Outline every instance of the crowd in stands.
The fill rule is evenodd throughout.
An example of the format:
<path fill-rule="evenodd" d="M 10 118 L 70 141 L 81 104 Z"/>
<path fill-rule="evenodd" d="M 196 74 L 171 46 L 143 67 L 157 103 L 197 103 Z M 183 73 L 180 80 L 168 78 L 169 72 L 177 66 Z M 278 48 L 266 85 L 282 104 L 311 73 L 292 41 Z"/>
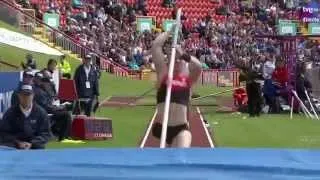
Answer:
<path fill-rule="evenodd" d="M 222 6 L 214 11 L 210 11 L 206 17 L 195 19 L 187 19 L 182 15 L 182 21 L 183 25 L 182 30 L 185 41 L 182 42 L 189 50 L 193 54 L 197 56 L 201 61 L 205 69 L 219 69 L 234 68 L 238 62 L 253 59 L 258 62 L 266 58 L 257 55 L 263 52 L 274 52 L 275 55 L 279 55 L 279 42 L 273 39 L 258 39 L 254 37 L 257 35 L 276 35 L 276 19 L 298 19 L 298 12 L 294 7 L 299 4 L 294 1 L 287 1 L 287 3 L 282 3 L 282 1 L 260 1 L 256 0 L 251 4 L 240 3 L 245 1 L 227 1 L 225 6 Z M 87 47 L 97 53 L 106 56 L 115 62 L 134 70 L 140 70 L 146 68 L 152 68 L 152 58 L 148 52 L 152 40 L 157 36 L 157 31 L 138 33 L 136 30 L 135 17 L 141 15 L 147 15 L 146 1 L 142 0 L 136 1 L 135 7 L 123 1 L 109 0 L 110 1 L 90 0 L 74 0 L 68 3 L 60 4 L 55 1 L 49 1 L 46 8 L 47 12 L 54 12 L 60 14 L 62 19 L 60 29 L 68 35 L 76 39 L 82 45 Z M 24 0 L 18 1 L 25 6 L 33 6 L 36 10 L 38 17 L 41 18 L 43 8 L 34 1 Z M 223 21 L 215 21 L 212 17 L 213 14 L 218 14 L 224 16 Z M 174 6 L 174 1 L 164 1 L 164 7 L 171 4 Z M 313 53 L 304 52 L 305 56 L 316 57 Z M 302 45 L 311 45 L 303 41 Z M 171 17 L 174 18 L 175 12 L 174 10 Z"/>
<path fill-rule="evenodd" d="M 234 61 L 245 60 L 256 58 L 255 53 L 263 48 L 268 50 L 273 49 L 278 53 L 279 45 L 275 40 L 259 40 L 255 39 L 255 35 L 275 35 L 276 29 L 275 27 L 276 19 L 298 19 L 298 11 L 294 8 L 299 5 L 298 1 L 269 1 L 262 1 L 256 0 L 252 4 L 240 3 L 246 1 L 226 1 L 226 5 L 219 8 L 212 12 L 208 12 L 208 16 L 201 19 L 192 20 L 183 18 L 183 32 L 186 40 L 185 45 L 203 62 L 204 68 L 229 68 L 234 66 Z M 42 4 L 36 3 L 39 1 L 21 0 L 17 0 L 25 7 L 33 7 L 36 11 L 37 17 L 41 19 L 44 10 L 60 14 L 62 20 L 60 28 L 64 32 L 74 38 L 81 44 L 93 50 L 110 58 L 121 65 L 128 66 L 132 69 L 138 70 L 146 64 L 149 68 L 150 57 L 148 53 L 151 41 L 156 36 L 156 32 L 140 33 L 136 32 L 135 21 L 136 15 L 147 15 L 146 5 L 146 1 L 142 0 L 136 1 L 135 7 L 132 5 L 121 1 L 111 0 L 107 1 L 93 0 L 83 0 L 63 1 L 55 1 L 49 0 L 45 8 L 41 8 Z M 212 14 L 220 14 L 226 17 L 221 22 L 215 21 L 211 18 Z M 176 1 L 164 1 L 165 6 L 172 4 Z"/>
<path fill-rule="evenodd" d="M 205 17 L 190 21 L 182 15 L 181 45 L 191 54 L 199 58 L 203 65 L 203 69 L 220 69 L 241 68 L 246 74 L 242 76 L 247 85 L 246 89 L 248 96 L 248 110 L 250 115 L 260 115 L 262 103 L 258 98 L 259 94 L 263 94 L 265 104 L 270 107 L 269 112 L 280 113 L 279 98 L 284 99 L 288 105 L 289 72 L 285 66 L 285 62 L 280 53 L 280 43 L 277 39 L 265 37 L 257 38 L 257 36 L 273 36 L 277 34 L 276 24 L 277 19 L 299 19 L 294 1 L 289 1 L 285 4 L 280 1 L 257 1 L 250 4 L 234 3 L 240 1 L 230 1 L 216 10 L 211 12 Z M 73 0 L 71 4 L 60 4 L 55 1 L 49 0 L 45 12 L 58 13 L 64 20 L 59 29 L 96 54 L 104 55 L 113 61 L 134 70 L 140 70 L 146 68 L 153 68 L 152 57 L 149 51 L 152 42 L 159 32 L 155 29 L 150 32 L 137 33 L 135 19 L 136 15 L 146 15 L 146 3 L 142 0 L 138 0 L 135 7 L 115 0 Z M 3 117 L 5 123 L 14 117 L 7 115 L 12 111 L 19 111 L 19 108 L 24 101 L 20 93 L 34 94 L 34 99 L 40 107 L 37 111 L 44 116 L 41 107 L 47 116 L 51 113 L 51 117 L 40 118 L 45 119 L 42 137 L 35 136 L 34 126 L 27 127 L 29 131 L 23 136 L 29 139 L 14 138 L 9 135 L 7 140 L 14 141 L 13 147 L 43 148 L 43 144 L 32 144 L 42 142 L 47 143 L 49 130 L 53 132 L 60 141 L 70 138 L 70 127 L 71 119 L 70 109 L 64 104 L 56 103 L 57 93 L 52 82 L 52 73 L 57 66 L 61 69 L 62 76 L 71 79 L 70 65 L 62 59 L 60 63 L 50 59 L 47 68 L 33 75 L 27 69 L 36 69 L 37 66 L 31 56 L 27 56 L 27 63 L 21 64 L 25 70 L 23 82 L 18 86 L 16 93 L 13 97 L 13 107 Z M 83 60 L 83 64 L 77 68 L 74 79 L 79 96 L 83 101 L 75 107 L 81 107 L 75 110 L 77 114 L 84 111 L 87 116 L 91 115 L 92 108 L 97 104 L 99 95 L 99 72 L 91 63 L 92 56 L 88 54 Z M 299 43 L 298 59 L 304 61 L 319 61 L 320 49 L 317 41 L 302 39 Z M 305 77 L 305 64 L 302 63 L 297 74 L 297 93 L 302 100 L 306 101 L 304 90 L 310 92 L 312 88 L 309 82 Z M 24 0 L 18 2 L 24 7 L 34 7 L 38 18 L 42 18 L 43 9 L 34 1 Z M 0 133 L 17 132 L 6 124 L 1 124 Z M 215 22 L 211 16 L 214 13 L 224 16 L 223 20 Z M 174 1 L 165 0 L 163 6 L 174 7 Z M 264 85 L 262 89 L 256 80 L 261 80 Z M 20 108 L 20 114 L 31 113 Z M 243 96 L 241 96 L 238 105 L 243 105 Z M 55 124 L 48 129 L 44 128 L 53 122 Z M 175 10 L 172 16 L 174 18 Z"/>

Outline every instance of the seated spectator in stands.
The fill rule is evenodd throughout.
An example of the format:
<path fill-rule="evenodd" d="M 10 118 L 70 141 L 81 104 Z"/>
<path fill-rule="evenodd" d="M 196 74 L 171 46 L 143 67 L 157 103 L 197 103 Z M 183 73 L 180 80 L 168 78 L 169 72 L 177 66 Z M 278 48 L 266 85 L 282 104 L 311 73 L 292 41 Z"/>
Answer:
<path fill-rule="evenodd" d="M 27 9 L 31 8 L 30 1 L 28 0 L 16 0 L 17 3 L 21 5 L 22 5 L 22 7 Z"/>
<path fill-rule="evenodd" d="M 61 55 L 60 62 L 58 65 L 58 67 L 60 71 L 61 76 L 68 79 L 71 79 L 71 67 L 70 63 L 66 60 L 65 59 L 65 55 L 63 55 L 62 57 Z"/>
<path fill-rule="evenodd" d="M 139 48 L 135 54 L 134 52 L 134 56 L 133 54 L 135 61 L 136 59 L 136 63 L 139 65 L 137 66 L 141 66 L 143 63 L 143 56 L 141 48 L 140 50 Z"/>
<path fill-rule="evenodd" d="M 72 6 L 75 8 L 82 8 L 83 6 L 83 2 L 80 0 L 72 0 Z"/>
<path fill-rule="evenodd" d="M 18 105 L 19 103 L 18 93 L 19 89 L 22 84 L 28 84 L 32 85 L 33 84 L 34 74 L 31 70 L 26 70 L 25 72 L 24 70 L 22 81 L 18 83 L 17 89 L 14 91 L 11 97 L 11 106 Z"/>
<path fill-rule="evenodd" d="M 173 7 L 174 5 L 173 0 L 163 0 L 163 6 L 168 7 Z"/>
<path fill-rule="evenodd" d="M 129 68 L 133 70 L 138 71 L 140 68 L 135 58 L 133 57 L 131 57 L 128 62 L 128 64 Z"/>
<path fill-rule="evenodd" d="M 76 114 L 81 114 L 82 111 L 84 111 L 86 116 L 90 116 L 94 105 L 96 100 L 97 101 L 98 101 L 99 91 L 99 82 L 98 73 L 92 64 L 92 59 L 91 55 L 86 55 L 86 56 L 83 60 L 83 64 L 77 67 L 76 71 L 75 72 L 74 79 L 76 87 L 80 101 L 80 108 L 76 109 Z M 79 107 L 78 105 L 75 107 Z"/>
<path fill-rule="evenodd" d="M 47 89 L 47 85 L 51 83 L 49 79 L 44 76 L 41 72 L 37 72 L 39 73 L 36 73 L 34 89 L 35 93 L 35 102 L 45 109 L 48 114 L 52 114 L 51 120 L 52 124 L 51 128 L 54 135 L 58 136 L 58 141 L 62 141 L 69 138 L 70 136 L 71 126 L 72 120 L 71 113 L 68 112 L 66 106 L 54 103 L 55 100 L 53 98 L 48 92 Z"/>
<path fill-rule="evenodd" d="M 47 142 L 48 142 L 51 135 L 50 128 L 50 124 L 48 116 L 44 109 L 40 107 L 40 106 L 33 102 L 34 94 L 32 85 L 24 84 L 20 86 L 18 94 L 19 100 L 19 104 L 10 107 L 5 113 L 2 120 L 0 122 L 0 144 L 2 145 L 11 147 L 19 149 L 44 149 Z"/>
<path fill-rule="evenodd" d="M 21 65 L 24 70 L 29 69 L 33 70 L 37 69 L 36 61 L 34 60 L 32 54 L 27 54 L 26 57 L 26 63 L 22 62 Z"/>

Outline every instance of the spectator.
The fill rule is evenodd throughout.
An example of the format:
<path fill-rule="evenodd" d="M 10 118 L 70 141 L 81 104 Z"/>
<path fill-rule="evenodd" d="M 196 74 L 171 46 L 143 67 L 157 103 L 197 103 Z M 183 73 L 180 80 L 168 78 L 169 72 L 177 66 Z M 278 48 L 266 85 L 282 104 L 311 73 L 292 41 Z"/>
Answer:
<path fill-rule="evenodd" d="M 65 78 L 70 79 L 71 77 L 71 67 L 70 63 L 66 60 L 65 59 L 65 55 L 61 56 L 59 65 L 57 66 L 59 67 L 61 76 Z"/>
<path fill-rule="evenodd" d="M 83 60 L 83 64 L 78 67 L 75 72 L 74 79 L 76 86 L 79 98 L 81 99 L 80 106 L 80 110 L 79 108 L 76 110 L 76 114 L 80 114 L 83 110 L 85 113 L 85 115 L 90 116 L 92 111 L 93 106 L 95 101 L 98 101 L 99 91 L 99 81 L 97 72 L 91 63 L 92 59 L 91 55 L 87 55 Z M 75 106 L 79 107 L 79 105 Z"/>
<path fill-rule="evenodd" d="M 18 94 L 19 100 L 19 104 L 11 107 L 6 111 L 0 124 L 0 138 L 1 144 L 7 146 L 19 149 L 43 149 L 48 141 L 51 134 L 50 129 L 50 125 L 47 114 L 43 108 L 33 102 L 34 94 L 32 85 L 24 84 L 20 86 Z"/>
<path fill-rule="evenodd" d="M 48 70 L 51 74 L 51 77 L 56 69 L 57 65 L 57 61 L 54 59 L 49 59 L 48 63 L 47 64 L 47 68 L 44 70 Z"/>
<path fill-rule="evenodd" d="M 49 70 L 45 69 L 41 71 L 47 83 L 43 86 L 45 86 L 45 91 L 48 92 L 49 95 L 54 99 L 58 98 L 57 97 L 57 92 L 55 86 L 55 84 L 53 80 L 52 74 Z"/>
<path fill-rule="evenodd" d="M 34 60 L 32 54 L 27 54 L 26 57 L 26 63 L 23 63 L 22 61 L 21 65 L 24 70 L 29 69 L 33 70 L 37 69 L 36 61 Z"/>
<path fill-rule="evenodd" d="M 163 0 L 163 6 L 168 7 L 173 7 L 174 5 L 173 0 Z"/>
<path fill-rule="evenodd" d="M 22 82 L 19 82 L 17 89 L 14 91 L 11 97 L 11 106 L 14 106 L 19 104 L 19 102 L 18 93 L 21 85 L 24 84 L 28 84 L 32 85 L 33 84 L 34 74 L 32 71 L 28 70 L 27 70 L 25 71 L 24 71 L 23 75 Z"/>
<path fill-rule="evenodd" d="M 75 8 L 82 8 L 83 6 L 83 2 L 80 0 L 72 0 L 72 6 Z"/>
<path fill-rule="evenodd" d="M 287 103 L 288 101 L 288 91 L 287 86 L 288 88 L 289 75 L 287 69 L 287 68 L 284 61 L 280 59 L 279 58 L 276 62 L 276 67 L 273 73 L 272 78 L 277 89 L 278 95 L 284 98 Z"/>

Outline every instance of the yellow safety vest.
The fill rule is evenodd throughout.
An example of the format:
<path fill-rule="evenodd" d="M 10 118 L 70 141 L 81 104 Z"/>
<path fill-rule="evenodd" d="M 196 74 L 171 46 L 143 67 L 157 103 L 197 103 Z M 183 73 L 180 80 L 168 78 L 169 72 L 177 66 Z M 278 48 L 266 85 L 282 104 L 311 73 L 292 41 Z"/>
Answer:
<path fill-rule="evenodd" d="M 58 66 L 60 70 L 63 74 L 70 73 L 71 73 L 71 67 L 69 63 L 70 62 L 68 62 L 65 60 L 62 65 L 61 61 Z"/>

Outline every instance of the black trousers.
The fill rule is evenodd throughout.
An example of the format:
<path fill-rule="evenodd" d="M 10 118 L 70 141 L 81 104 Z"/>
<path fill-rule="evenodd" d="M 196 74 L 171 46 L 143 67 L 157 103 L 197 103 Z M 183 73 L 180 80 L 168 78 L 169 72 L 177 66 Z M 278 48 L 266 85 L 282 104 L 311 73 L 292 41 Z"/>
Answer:
<path fill-rule="evenodd" d="M 71 133 L 72 118 L 70 113 L 67 111 L 57 111 L 53 113 L 52 114 L 51 121 L 53 125 L 52 126 L 51 128 L 54 135 L 58 136 L 58 140 L 60 141 L 69 137 L 70 137 Z"/>
<path fill-rule="evenodd" d="M 75 111 L 74 113 L 78 115 L 79 114 L 81 114 L 81 112 L 85 112 L 83 113 L 87 116 L 91 116 L 91 114 L 93 106 L 94 99 L 92 98 L 87 101 L 80 101 L 79 103 L 79 100 L 76 104 Z"/>
<path fill-rule="evenodd" d="M 280 107 L 279 103 L 278 98 L 277 96 L 265 96 L 267 95 L 264 96 L 266 103 L 270 108 L 269 112 L 274 113 L 280 113 Z"/>
<path fill-rule="evenodd" d="M 259 116 L 261 112 L 262 108 L 262 98 L 261 93 L 262 95 L 260 84 L 256 83 L 247 83 L 246 88 L 247 93 L 248 97 L 248 103 L 247 101 L 248 107 L 248 112 L 250 116 Z"/>

